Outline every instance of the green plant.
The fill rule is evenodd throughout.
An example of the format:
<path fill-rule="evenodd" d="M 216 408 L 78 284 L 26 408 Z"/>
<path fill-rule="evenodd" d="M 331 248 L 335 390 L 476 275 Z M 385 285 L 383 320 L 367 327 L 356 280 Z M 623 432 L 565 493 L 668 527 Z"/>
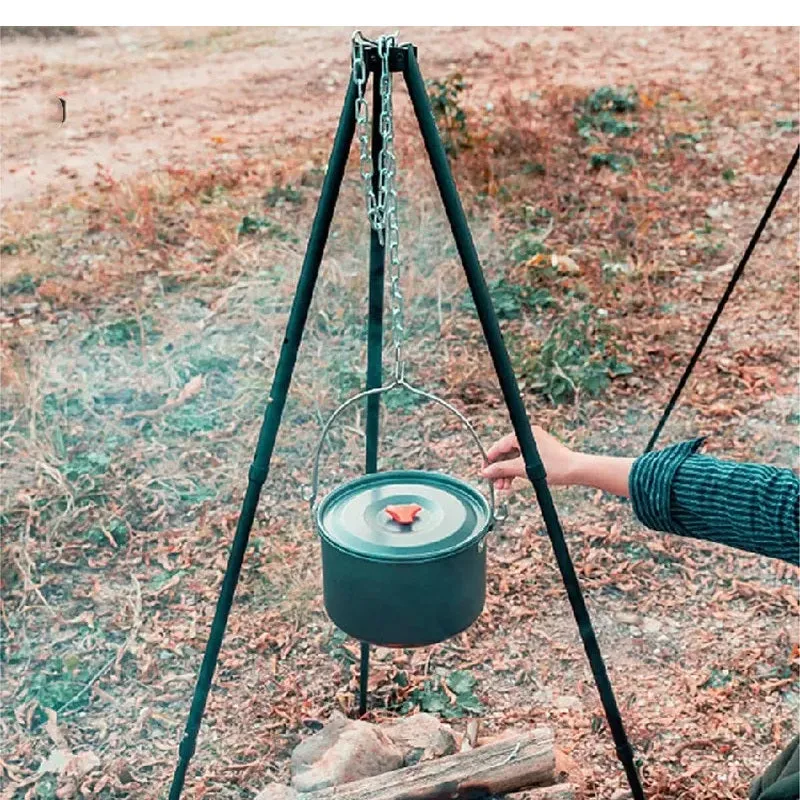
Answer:
<path fill-rule="evenodd" d="M 97 476 L 104 474 L 111 463 L 111 458 L 104 453 L 98 452 L 81 452 L 73 455 L 70 460 L 65 469 L 65 475 L 68 480 L 75 481 L 82 476 L 87 475 Z"/>
<path fill-rule="evenodd" d="M 277 186 L 270 189 L 264 197 L 265 204 L 269 207 L 274 207 L 289 204 L 298 205 L 302 204 L 304 200 L 304 196 L 302 192 L 288 183 L 286 186 Z"/>
<path fill-rule="evenodd" d="M 68 656 L 64 659 L 55 655 L 32 676 L 27 689 L 28 700 L 35 700 L 43 708 L 58 709 L 70 701 L 72 708 L 83 708 L 89 703 L 89 692 L 74 701 L 72 699 L 83 689 L 91 674 L 86 663 L 82 665 L 80 656 Z M 44 721 L 44 714 L 41 714 L 41 721 Z"/>
<path fill-rule="evenodd" d="M 676 132 L 667 136 L 665 141 L 668 148 L 677 145 L 684 149 L 691 147 L 702 141 L 702 136 L 696 133 L 682 132 Z"/>
<path fill-rule="evenodd" d="M 535 233 L 529 232 L 523 232 L 516 236 L 511 245 L 511 256 L 514 263 L 521 264 L 528 261 L 538 255 L 545 255 L 549 253 L 547 246 L 542 242 L 540 236 Z"/>
<path fill-rule="evenodd" d="M 262 231 L 272 238 L 275 238 L 282 241 L 299 242 L 296 237 L 277 223 L 267 218 L 248 215 L 245 215 L 237 228 L 237 232 L 239 236 L 248 235 L 253 235 Z"/>
<path fill-rule="evenodd" d="M 33 294 L 39 284 L 39 280 L 34 278 L 28 274 L 23 274 L 14 280 L 2 284 L 2 295 L 9 296 L 23 294 Z M 13 246 L 4 244 L 0 251 L 7 252 L 4 248 Z"/>
<path fill-rule="evenodd" d="M 724 180 L 728 182 L 732 182 L 735 178 L 735 170 L 728 168 L 722 172 L 722 176 Z"/>
<path fill-rule="evenodd" d="M 615 172 L 627 171 L 631 168 L 633 161 L 631 157 L 626 155 L 614 153 L 593 153 L 590 157 L 590 166 L 594 169 L 599 169 L 606 166 Z"/>
<path fill-rule="evenodd" d="M 98 329 L 90 330 L 81 343 L 81 347 L 84 351 L 89 348 L 100 344 L 106 347 L 119 347 L 131 344 L 138 346 L 145 344 L 151 344 L 159 339 L 161 334 L 155 327 L 153 317 L 147 314 L 140 317 L 129 317 L 118 320 Z"/>
<path fill-rule="evenodd" d="M 492 302 L 499 319 L 504 320 L 513 319 L 520 316 L 523 300 L 523 291 L 524 287 L 507 282 L 503 277 L 490 284 L 490 290 Z"/>
<path fill-rule="evenodd" d="M 471 143 L 466 114 L 460 103 L 460 96 L 467 86 L 461 74 L 456 72 L 441 80 L 427 80 L 428 93 L 432 110 L 442 137 L 446 152 L 452 157 L 456 157 L 460 151 L 469 147 Z"/>
<path fill-rule="evenodd" d="M 524 309 L 533 310 L 547 308 L 556 304 L 549 290 L 545 288 L 510 282 L 504 276 L 492 281 L 489 285 L 491 297 L 495 312 L 501 320 L 510 320 L 520 318 Z M 471 293 L 468 289 L 463 296 L 461 303 L 461 309 L 474 314 L 474 306 Z"/>
<path fill-rule="evenodd" d="M 163 422 L 170 432 L 179 435 L 190 435 L 198 433 L 208 433 L 220 429 L 224 424 L 219 413 L 213 409 L 209 410 L 199 409 L 196 401 L 190 401 L 164 416 Z"/>
<path fill-rule="evenodd" d="M 593 113 L 608 112 L 623 113 L 636 110 L 638 106 L 638 95 L 634 87 L 630 86 L 625 89 L 621 89 L 605 86 L 594 91 L 586 98 L 585 105 L 586 109 Z"/>
<path fill-rule="evenodd" d="M 710 688 L 715 689 L 724 687 L 731 683 L 735 675 L 736 674 L 726 669 L 720 670 L 716 668 L 712 668 L 709 676 L 700 686 L 700 688 L 705 689 Z"/>
<path fill-rule="evenodd" d="M 512 342 L 512 354 L 517 362 L 517 369 L 523 377 L 528 388 L 546 395 L 555 404 L 571 401 L 581 392 L 595 397 L 606 388 L 611 378 L 632 373 L 631 367 L 618 359 L 617 354 L 607 343 L 615 338 L 613 327 L 598 318 L 597 310 L 590 304 L 577 311 L 573 311 L 559 317 L 546 340 L 532 353 L 529 340 L 516 341 Z"/>
<path fill-rule="evenodd" d="M 464 670 L 455 670 L 445 679 L 446 686 L 455 697 L 452 701 L 450 695 L 445 690 L 440 681 L 429 680 L 425 681 L 421 688 L 414 689 L 409 697 L 398 709 L 401 714 L 408 714 L 416 707 L 423 711 L 431 713 L 439 713 L 446 718 L 458 718 L 483 712 L 483 705 L 474 693 L 477 680 L 472 674 Z"/>
<path fill-rule="evenodd" d="M 501 307 L 505 304 L 506 311 L 518 316 L 519 310 L 526 309 L 533 310 L 551 307 L 556 304 L 548 289 L 542 287 L 536 288 L 531 286 L 512 284 L 501 278 L 490 287 L 492 298 L 496 308 Z M 504 317 L 500 311 L 501 317 L 511 319 L 512 315 Z"/>
<path fill-rule="evenodd" d="M 350 651 L 345 646 L 349 637 L 344 632 L 337 628 L 334 628 L 329 639 L 327 648 L 330 656 L 344 667 L 349 667 L 349 665 L 356 663 L 356 659 Z"/>
<path fill-rule="evenodd" d="M 601 132 L 614 137 L 629 137 L 636 129 L 636 124 L 620 118 L 620 115 L 636 110 L 638 106 L 638 97 L 634 89 L 630 87 L 626 90 L 620 90 L 609 87 L 601 87 L 590 94 L 583 103 L 581 114 L 576 120 L 576 124 L 579 134 L 586 139 L 595 140 L 595 132 Z"/>
<path fill-rule="evenodd" d="M 524 175 L 546 175 L 546 169 L 544 165 L 539 162 L 535 162 L 525 161 L 522 166 L 521 173 Z"/>
<path fill-rule="evenodd" d="M 595 131 L 599 131 L 614 137 L 629 137 L 636 129 L 636 124 L 620 119 L 608 112 L 602 112 L 598 114 L 585 114 L 578 118 L 576 123 L 579 134 L 584 138 L 593 140 Z"/>

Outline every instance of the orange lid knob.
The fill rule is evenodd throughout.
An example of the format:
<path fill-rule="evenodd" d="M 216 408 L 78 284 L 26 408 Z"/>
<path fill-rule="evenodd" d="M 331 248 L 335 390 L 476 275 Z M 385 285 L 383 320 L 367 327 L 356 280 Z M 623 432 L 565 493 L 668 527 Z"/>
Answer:
<path fill-rule="evenodd" d="M 417 515 L 423 508 L 415 503 L 408 505 L 389 505 L 384 509 L 396 523 L 403 525 L 411 525 L 414 521 Z"/>

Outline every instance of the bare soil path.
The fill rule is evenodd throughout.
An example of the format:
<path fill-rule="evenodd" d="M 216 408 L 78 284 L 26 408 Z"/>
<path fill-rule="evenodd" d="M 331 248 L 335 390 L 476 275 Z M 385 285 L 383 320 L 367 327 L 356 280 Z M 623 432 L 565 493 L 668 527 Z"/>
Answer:
<path fill-rule="evenodd" d="M 53 188 L 60 194 L 91 184 L 100 164 L 118 178 L 166 164 L 187 165 L 226 154 L 257 152 L 265 145 L 320 133 L 334 126 L 348 73 L 347 45 L 349 28 L 151 29 L 98 29 L 93 35 L 47 40 L 11 39 L 2 43 L 2 203 L 29 199 Z M 531 92 L 544 83 L 588 87 L 605 84 L 678 83 L 691 97 L 713 97 L 719 102 L 750 102 L 752 115 L 781 112 L 770 104 L 774 86 L 792 80 L 796 71 L 798 35 L 790 29 L 579 29 L 473 28 L 406 28 L 401 37 L 419 45 L 422 70 L 429 77 L 456 71 L 469 72 L 474 102 L 489 101 L 494 91 L 512 86 Z M 67 98 L 67 122 L 62 126 L 54 122 L 52 102 L 57 95 Z"/>

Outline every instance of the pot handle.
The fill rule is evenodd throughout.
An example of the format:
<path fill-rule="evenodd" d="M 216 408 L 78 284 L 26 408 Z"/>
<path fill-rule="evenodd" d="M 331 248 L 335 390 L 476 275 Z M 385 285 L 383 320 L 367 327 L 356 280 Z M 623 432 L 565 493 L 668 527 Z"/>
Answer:
<path fill-rule="evenodd" d="M 367 397 L 384 393 L 397 389 L 404 389 L 427 400 L 437 403 L 457 416 L 462 424 L 468 431 L 481 454 L 484 464 L 488 464 L 487 454 L 472 424 L 461 412 L 448 402 L 433 394 L 417 388 L 408 383 L 402 376 L 388 385 L 360 392 L 342 403 L 331 415 L 323 427 L 319 444 L 316 451 L 312 475 L 312 483 L 309 498 L 309 504 L 312 511 L 318 494 L 319 486 L 319 469 L 321 453 L 330 428 L 343 411 L 355 403 Z M 507 511 L 503 503 L 498 511 L 496 506 L 493 481 L 488 480 L 489 494 L 490 518 L 491 524 L 503 522 L 507 517 Z"/>

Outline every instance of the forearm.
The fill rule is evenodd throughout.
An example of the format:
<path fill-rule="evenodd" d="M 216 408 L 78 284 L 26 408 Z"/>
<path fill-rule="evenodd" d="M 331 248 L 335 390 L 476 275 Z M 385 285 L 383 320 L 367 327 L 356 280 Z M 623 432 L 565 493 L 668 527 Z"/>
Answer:
<path fill-rule="evenodd" d="M 629 478 L 633 509 L 638 519 L 649 528 L 727 545 L 797 564 L 800 553 L 800 533 L 798 529 L 798 507 L 800 503 L 800 483 L 791 470 L 762 465 L 730 462 L 695 454 L 702 440 L 693 440 L 636 459 Z"/>
<path fill-rule="evenodd" d="M 622 457 L 602 456 L 584 453 L 574 453 L 574 462 L 571 475 L 568 483 L 599 489 L 621 497 L 629 497 L 629 475 L 635 459 Z"/>

